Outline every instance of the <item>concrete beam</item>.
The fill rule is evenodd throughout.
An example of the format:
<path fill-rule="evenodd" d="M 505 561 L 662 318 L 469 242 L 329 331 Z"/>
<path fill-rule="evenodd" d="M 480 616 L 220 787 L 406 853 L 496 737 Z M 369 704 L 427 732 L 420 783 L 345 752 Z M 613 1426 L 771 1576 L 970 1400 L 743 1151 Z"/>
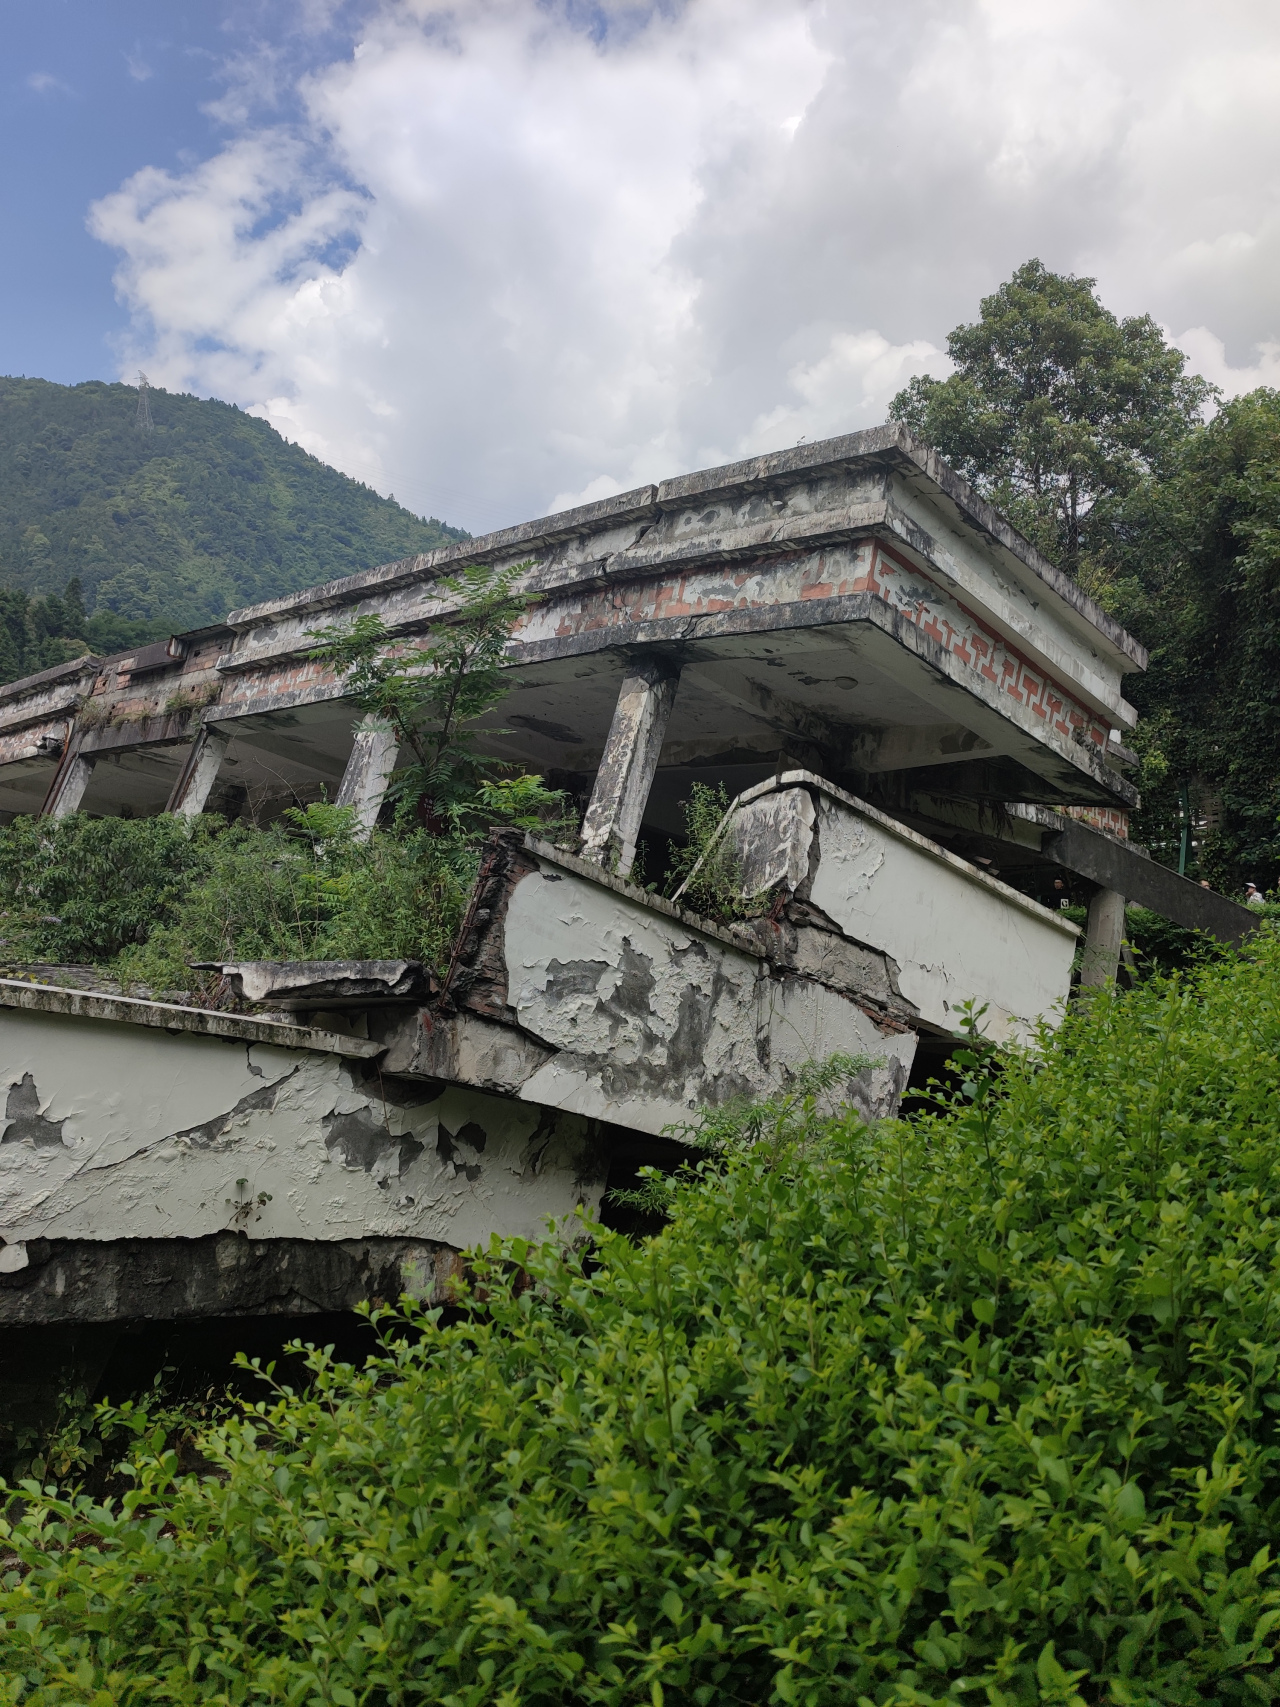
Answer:
<path fill-rule="evenodd" d="M 395 767 L 399 749 L 391 726 L 383 720 L 368 715 L 358 724 L 354 744 L 337 796 L 336 805 L 355 807 L 358 833 L 362 839 L 367 839 L 373 831 Z"/>
<path fill-rule="evenodd" d="M 51 1326 L 55 1324 L 175 1321 L 231 1316 L 289 1316 L 354 1309 L 360 1303 L 408 1294 L 425 1303 L 448 1303 L 462 1271 L 462 1255 L 443 1242 L 414 1238 L 377 1237 L 331 1241 L 323 1239 L 254 1239 L 229 1231 L 198 1238 L 35 1239 L 22 1245 L 22 1268 L 8 1274 L 0 1295 L 0 1324 L 6 1328 Z"/>
<path fill-rule="evenodd" d="M 1113 890 L 1099 889 L 1090 900 L 1080 978 L 1081 987 L 1098 988 L 1114 981 L 1118 968 L 1125 923 L 1125 897 Z"/>
<path fill-rule="evenodd" d="M 197 732 L 186 763 L 170 797 L 167 810 L 187 818 L 194 818 L 204 811 L 230 744 L 230 736 L 205 726 Z"/>
<path fill-rule="evenodd" d="M 623 680 L 593 791 L 584 820 L 582 844 L 583 858 L 601 865 L 614 853 L 613 869 L 622 877 L 631 872 L 638 836 L 679 683 L 680 669 L 657 657 L 634 666 Z"/>
<path fill-rule="evenodd" d="M 1176 923 L 1208 933 L 1224 943 L 1236 945 L 1258 927 L 1258 918 L 1247 908 L 1177 874 L 1140 851 L 1074 820 L 1058 820 L 1064 827 L 1043 835 L 1042 852 L 1050 860 Z"/>
<path fill-rule="evenodd" d="M 993 744 L 959 722 L 933 725 L 903 725 L 880 731 L 864 731 L 850 743 L 847 763 L 851 768 L 867 773 L 887 772 L 970 760 L 993 752 Z"/>

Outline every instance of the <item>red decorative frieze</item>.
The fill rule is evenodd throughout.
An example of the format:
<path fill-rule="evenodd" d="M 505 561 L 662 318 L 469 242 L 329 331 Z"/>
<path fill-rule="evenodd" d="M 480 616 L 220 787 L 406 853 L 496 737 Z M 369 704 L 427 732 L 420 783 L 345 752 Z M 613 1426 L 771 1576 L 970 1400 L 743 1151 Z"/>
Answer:
<path fill-rule="evenodd" d="M 1129 815 L 1127 811 L 1112 807 L 1080 806 L 1069 806 L 1062 809 L 1065 814 L 1119 838 L 1128 840 L 1129 832 Z"/>
<path fill-rule="evenodd" d="M 1006 640 L 928 578 L 922 571 L 878 540 L 858 553 L 866 559 L 866 571 L 852 590 L 872 592 L 910 620 L 940 645 L 1063 738 L 1086 740 L 1103 749 L 1109 735 L 1109 727 L 1071 695 L 1063 685 L 1025 657 Z"/>

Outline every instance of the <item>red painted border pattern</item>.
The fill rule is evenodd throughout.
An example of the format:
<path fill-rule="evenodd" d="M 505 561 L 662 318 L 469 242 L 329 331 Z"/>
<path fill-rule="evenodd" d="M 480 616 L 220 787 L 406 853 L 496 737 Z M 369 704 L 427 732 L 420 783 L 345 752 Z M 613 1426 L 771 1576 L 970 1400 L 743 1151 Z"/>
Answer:
<path fill-rule="evenodd" d="M 1065 814 L 1122 839 L 1129 839 L 1129 813 L 1121 808 L 1089 806 L 1068 806 L 1062 809 Z"/>
<path fill-rule="evenodd" d="M 937 588 L 919 568 L 877 540 L 865 578 L 865 589 L 896 607 L 940 645 L 1067 739 L 1083 734 L 1099 748 L 1105 747 L 1110 728 L 1072 697 L 1062 684 L 1032 663 L 950 595 Z"/>

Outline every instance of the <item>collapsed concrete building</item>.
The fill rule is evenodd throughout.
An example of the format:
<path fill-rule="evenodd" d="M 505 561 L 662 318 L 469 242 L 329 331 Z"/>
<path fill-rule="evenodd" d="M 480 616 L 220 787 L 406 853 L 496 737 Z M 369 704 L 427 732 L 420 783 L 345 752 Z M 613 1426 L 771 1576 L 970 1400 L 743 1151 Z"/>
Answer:
<path fill-rule="evenodd" d="M 531 601 L 509 638 L 510 691 L 487 739 L 493 754 L 538 773 L 580 800 L 583 831 L 572 849 L 508 831 L 492 835 L 450 967 L 437 983 L 405 963 L 226 965 L 240 1013 L 139 1000 L 54 969 L 0 979 L 0 1323 L 39 1324 L 344 1310 L 365 1296 L 445 1296 L 462 1250 L 494 1233 L 532 1235 L 599 1205 L 606 1187 L 711 1103 L 777 1090 L 800 1063 L 840 1053 L 856 1058 L 843 1094 L 869 1118 L 893 1112 L 912 1075 L 940 1065 L 971 1001 L 995 1037 L 1025 1037 L 1063 1011 L 1080 934 L 1052 899 L 1055 875 L 1089 903 L 1081 979 L 1095 985 L 1116 974 L 1126 899 L 1232 942 L 1251 928 L 1248 911 L 1176 876 L 1130 843 L 1126 675 L 1146 667 L 1144 649 L 903 428 L 891 426 L 664 482 L 228 615 L 225 623 L 107 659 L 85 657 L 0 689 L 0 812 L 216 813 L 258 821 L 325 794 L 374 824 L 399 758 L 390 731 L 356 715 L 331 667 L 313 659 L 317 629 L 376 612 L 400 643 L 423 643 L 457 608 L 447 577 L 472 562 L 519 571 Z M 701 918 L 636 882 L 638 850 L 677 837 L 693 782 L 724 784 L 734 801 L 726 826 L 748 890 L 773 896 L 767 913 L 728 926 Z"/>

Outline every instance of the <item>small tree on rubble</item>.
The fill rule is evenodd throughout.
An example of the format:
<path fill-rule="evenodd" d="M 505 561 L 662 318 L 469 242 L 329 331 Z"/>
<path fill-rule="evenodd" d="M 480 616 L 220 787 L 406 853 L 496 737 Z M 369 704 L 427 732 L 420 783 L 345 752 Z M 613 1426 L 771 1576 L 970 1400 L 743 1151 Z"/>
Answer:
<path fill-rule="evenodd" d="M 542 828 L 563 806 L 563 796 L 544 787 L 541 776 L 524 773 L 478 749 L 480 719 L 504 699 L 512 684 L 504 668 L 506 643 L 517 618 L 528 607 L 530 597 L 515 590 L 518 577 L 530 565 L 523 563 L 497 573 L 475 564 L 440 585 L 461 597 L 457 613 L 428 647 L 411 650 L 395 638 L 379 615 L 360 615 L 351 626 L 316 630 L 313 659 L 332 663 L 344 677 L 348 694 L 362 710 L 386 721 L 410 762 L 396 772 L 390 791 L 400 823 L 421 823 L 440 833 L 461 833 L 498 821 L 525 828 Z M 489 736 L 508 731 L 488 727 Z"/>

